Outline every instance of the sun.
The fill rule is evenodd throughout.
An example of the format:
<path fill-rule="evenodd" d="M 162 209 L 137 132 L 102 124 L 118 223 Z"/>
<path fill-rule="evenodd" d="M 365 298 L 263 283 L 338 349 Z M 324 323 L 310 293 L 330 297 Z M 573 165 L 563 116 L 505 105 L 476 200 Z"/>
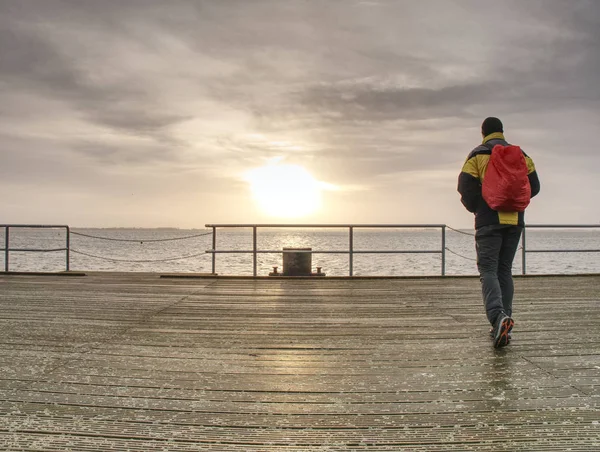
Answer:
<path fill-rule="evenodd" d="M 245 178 L 250 185 L 251 191 L 254 199 L 263 212 L 271 216 L 285 218 L 296 218 L 306 216 L 316 212 L 321 206 L 321 183 L 312 176 L 306 169 L 301 166 L 289 164 L 272 163 L 252 170 L 246 173 Z"/>

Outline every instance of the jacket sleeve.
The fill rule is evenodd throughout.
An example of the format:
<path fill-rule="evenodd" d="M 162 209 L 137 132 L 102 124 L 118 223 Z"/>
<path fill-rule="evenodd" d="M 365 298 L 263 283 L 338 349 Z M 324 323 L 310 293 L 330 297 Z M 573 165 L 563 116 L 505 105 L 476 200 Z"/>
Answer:
<path fill-rule="evenodd" d="M 469 212 L 475 213 L 482 200 L 480 177 L 476 163 L 475 158 L 470 156 L 464 164 L 458 179 L 458 187 L 457 189 L 461 196 L 461 202 Z"/>
<path fill-rule="evenodd" d="M 531 190 L 531 197 L 535 196 L 539 193 L 540 189 L 540 183 L 536 168 L 532 159 L 527 155 L 525 159 L 527 164 L 528 170 L 528 176 L 530 184 Z"/>
<path fill-rule="evenodd" d="M 535 196 L 539 193 L 540 189 L 540 182 L 537 173 L 537 171 L 533 171 L 535 172 L 529 174 L 528 176 L 531 188 L 531 197 Z"/>

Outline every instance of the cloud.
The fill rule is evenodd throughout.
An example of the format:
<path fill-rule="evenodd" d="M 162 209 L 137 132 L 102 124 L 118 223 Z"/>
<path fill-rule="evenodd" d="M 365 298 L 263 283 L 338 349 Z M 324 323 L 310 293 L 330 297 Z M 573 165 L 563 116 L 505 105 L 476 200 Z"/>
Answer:
<path fill-rule="evenodd" d="M 600 93 L 597 88 L 600 65 L 600 7 L 597 1 L 505 0 L 468 0 L 452 2 L 336 1 L 325 2 L 137 0 L 122 2 L 36 0 L 28 1 L 4 0 L 0 5 L 0 149 L 4 161 L 0 170 L 11 184 L 45 184 L 63 189 L 97 190 L 104 177 L 111 176 L 117 192 L 150 187 L 159 177 L 164 191 L 175 194 L 197 185 L 218 187 L 226 198 L 240 192 L 239 174 L 278 155 L 309 170 L 317 179 L 345 187 L 361 187 L 381 197 L 413 182 L 416 190 L 444 200 L 443 184 L 454 190 L 450 175 L 479 140 L 479 124 L 486 115 L 500 115 L 507 127 L 507 135 L 531 151 L 545 184 L 561 178 L 551 175 L 568 166 L 591 177 L 599 157 L 588 136 L 600 119 Z M 435 190 L 428 187 L 427 173 L 435 174 Z M 566 148 L 576 151 L 564 162 Z M 331 194 L 342 200 L 343 191 Z"/>
<path fill-rule="evenodd" d="M 465 116 L 464 110 L 474 104 L 494 101 L 494 97 L 500 99 L 502 94 L 494 91 L 491 87 L 483 84 L 459 85 L 450 86 L 437 89 L 419 88 L 405 88 L 401 86 L 388 86 L 382 87 L 370 84 L 342 85 L 333 84 L 313 87 L 306 92 L 303 101 L 304 105 L 310 109 L 320 111 L 324 116 L 335 120 L 364 121 L 376 122 L 390 120 L 412 120 L 460 116 Z"/>
<path fill-rule="evenodd" d="M 61 28 L 59 24 L 42 24 L 13 21 L 9 17 L 0 20 L 0 76 L 3 82 L 0 88 L 4 92 L 16 91 L 54 99 L 68 105 L 74 114 L 82 115 L 95 125 L 125 134 L 165 138 L 164 129 L 183 121 L 190 119 L 189 115 L 178 113 L 176 109 L 169 109 L 157 102 L 145 76 L 124 78 L 116 81 L 102 75 L 104 61 L 96 61 L 84 53 L 87 50 L 93 53 L 98 49 L 92 47 L 80 49 L 83 53 L 73 55 L 69 50 L 72 46 L 66 41 L 60 42 Z M 14 105 L 3 103 L 0 114 L 7 116 Z M 98 37 L 108 37 L 110 30 L 106 31 Z M 95 45 L 102 47 L 103 39 Z"/>

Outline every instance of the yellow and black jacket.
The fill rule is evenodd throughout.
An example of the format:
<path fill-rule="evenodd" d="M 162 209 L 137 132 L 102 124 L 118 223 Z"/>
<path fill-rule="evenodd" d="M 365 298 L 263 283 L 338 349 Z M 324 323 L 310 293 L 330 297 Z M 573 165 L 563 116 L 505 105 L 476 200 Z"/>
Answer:
<path fill-rule="evenodd" d="M 491 209 L 482 197 L 482 184 L 493 147 L 498 144 L 506 146 L 506 142 L 502 133 L 494 133 L 485 137 L 482 144 L 474 149 L 469 155 L 458 178 L 458 190 L 461 196 L 461 201 L 467 210 L 475 214 L 475 228 L 496 224 L 519 225 L 524 227 L 524 212 L 500 212 Z M 532 159 L 523 152 L 528 168 L 528 176 L 531 188 L 531 197 L 538 195 L 540 188 L 540 182 Z"/>

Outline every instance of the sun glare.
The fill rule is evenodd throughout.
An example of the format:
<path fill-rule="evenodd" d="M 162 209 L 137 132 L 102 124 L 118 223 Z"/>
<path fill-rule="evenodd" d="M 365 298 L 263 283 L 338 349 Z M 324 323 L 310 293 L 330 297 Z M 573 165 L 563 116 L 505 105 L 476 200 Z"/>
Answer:
<path fill-rule="evenodd" d="M 321 183 L 314 178 L 305 168 L 296 165 L 275 163 L 251 170 L 246 175 L 246 180 L 249 182 L 253 197 L 261 209 L 270 216 L 286 218 L 293 218 L 305 216 L 315 212 L 321 207 Z"/>

